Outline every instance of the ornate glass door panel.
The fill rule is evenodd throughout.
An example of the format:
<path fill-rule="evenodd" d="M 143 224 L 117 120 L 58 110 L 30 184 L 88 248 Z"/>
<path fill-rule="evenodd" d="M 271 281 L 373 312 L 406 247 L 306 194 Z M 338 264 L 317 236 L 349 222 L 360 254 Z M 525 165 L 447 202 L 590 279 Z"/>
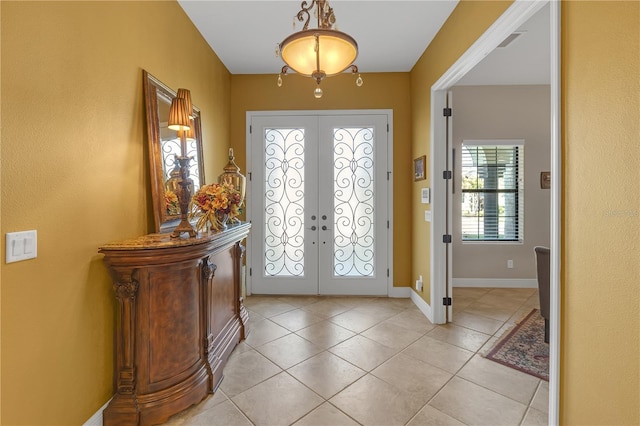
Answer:
<path fill-rule="evenodd" d="M 305 128 L 264 128 L 265 158 L 264 195 L 265 199 L 264 221 L 265 233 L 264 245 L 265 274 L 269 276 L 280 276 L 284 277 L 295 276 L 303 277 L 305 273 L 304 234 L 305 181 L 304 177 L 305 163 Z"/>
<path fill-rule="evenodd" d="M 313 223 L 316 215 L 310 214 L 317 206 L 317 117 L 262 116 L 253 118 L 251 151 L 252 167 L 251 185 L 252 191 L 250 202 L 252 229 L 251 246 L 252 250 L 251 273 L 252 291 L 257 294 L 317 294 L 317 223 Z"/>
<path fill-rule="evenodd" d="M 387 169 L 387 115 L 311 116 L 272 116 L 260 115 L 251 118 L 251 144 L 248 156 L 251 160 L 251 194 L 248 203 L 248 214 L 253 226 L 250 247 L 250 273 L 251 289 L 254 294 L 338 294 L 387 295 Z"/>
<path fill-rule="evenodd" d="M 320 153 L 320 225 L 319 245 L 320 249 L 319 286 L 321 294 L 371 294 L 376 295 L 387 294 L 387 169 L 387 117 L 382 115 L 320 116 L 320 139 L 322 146 Z"/>

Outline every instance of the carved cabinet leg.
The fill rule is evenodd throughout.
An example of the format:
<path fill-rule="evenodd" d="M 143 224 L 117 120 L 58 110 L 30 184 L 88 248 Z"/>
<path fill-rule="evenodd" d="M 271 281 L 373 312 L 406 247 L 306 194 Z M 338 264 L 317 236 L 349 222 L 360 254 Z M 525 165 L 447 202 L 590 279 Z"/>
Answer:
<path fill-rule="evenodd" d="M 242 288 L 243 284 L 241 270 L 242 272 L 243 259 L 245 252 L 245 246 L 239 241 L 235 245 L 236 254 L 234 257 L 234 266 L 236 273 L 236 281 L 235 287 L 237 292 L 236 299 L 238 301 L 237 312 L 240 318 L 241 324 L 241 340 L 244 340 L 248 335 L 250 330 L 249 325 L 249 316 L 244 304 L 244 299 L 242 296 Z"/>
<path fill-rule="evenodd" d="M 202 290 L 203 311 L 205 314 L 203 318 L 202 330 L 204 330 L 204 344 L 205 358 L 207 361 L 206 365 L 209 378 L 209 393 L 213 393 L 215 385 L 214 380 L 214 372 L 211 366 L 215 365 L 214 340 L 214 336 L 210 326 L 211 322 L 210 316 L 209 307 L 213 305 L 213 296 L 211 290 L 211 283 L 214 277 L 217 266 L 210 261 L 210 255 L 202 260 Z"/>
<path fill-rule="evenodd" d="M 135 395 L 136 378 L 135 369 L 135 341 L 136 297 L 139 286 L 137 269 L 132 271 L 125 271 L 117 276 L 113 285 L 118 306 L 115 355 L 117 359 L 116 384 L 117 394 L 105 410 L 104 419 L 104 425 L 139 424 L 139 411 Z"/>

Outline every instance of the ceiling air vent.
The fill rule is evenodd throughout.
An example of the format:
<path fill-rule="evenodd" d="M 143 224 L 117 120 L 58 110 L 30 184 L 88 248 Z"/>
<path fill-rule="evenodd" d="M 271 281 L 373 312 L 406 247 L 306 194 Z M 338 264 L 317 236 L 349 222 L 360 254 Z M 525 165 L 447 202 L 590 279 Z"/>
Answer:
<path fill-rule="evenodd" d="M 523 34 L 525 33 L 523 32 L 515 32 L 507 36 L 507 37 L 504 41 L 497 46 L 499 48 L 504 48 L 511 44 L 513 41 Z"/>

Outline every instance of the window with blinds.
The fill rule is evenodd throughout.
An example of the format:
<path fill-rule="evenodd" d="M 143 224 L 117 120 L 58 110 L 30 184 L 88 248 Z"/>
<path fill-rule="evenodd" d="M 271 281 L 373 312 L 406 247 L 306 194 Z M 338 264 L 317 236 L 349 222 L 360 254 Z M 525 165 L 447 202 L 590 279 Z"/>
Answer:
<path fill-rule="evenodd" d="M 523 241 L 524 187 L 523 182 L 524 148 L 522 144 L 502 145 L 495 145 L 462 144 L 462 204 L 461 217 L 462 241 L 503 242 L 519 242 Z"/>

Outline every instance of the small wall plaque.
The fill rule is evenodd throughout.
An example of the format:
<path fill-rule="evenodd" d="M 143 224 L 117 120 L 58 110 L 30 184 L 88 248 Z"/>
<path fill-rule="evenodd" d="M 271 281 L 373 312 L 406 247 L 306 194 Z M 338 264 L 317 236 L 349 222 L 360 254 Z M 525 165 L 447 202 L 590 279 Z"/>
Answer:
<path fill-rule="evenodd" d="M 414 160 L 414 181 L 417 181 L 426 179 L 426 156 L 422 156 L 415 159 Z"/>

